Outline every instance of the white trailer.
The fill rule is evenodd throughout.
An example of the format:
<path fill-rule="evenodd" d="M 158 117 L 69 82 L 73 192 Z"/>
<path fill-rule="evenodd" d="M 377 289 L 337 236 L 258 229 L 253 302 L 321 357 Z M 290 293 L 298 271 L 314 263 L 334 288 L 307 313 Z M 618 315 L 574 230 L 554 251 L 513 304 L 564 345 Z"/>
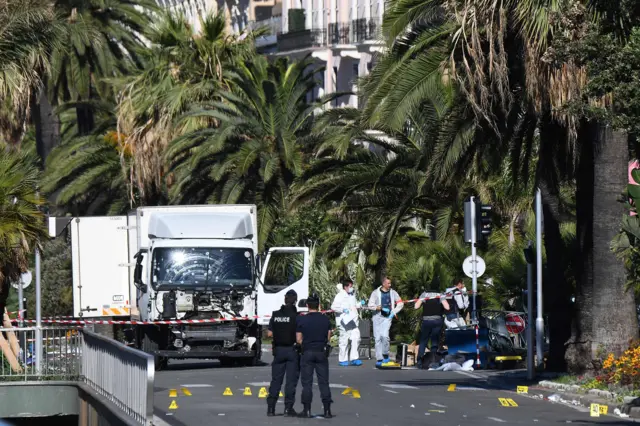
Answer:
<path fill-rule="evenodd" d="M 152 325 L 136 326 L 134 340 L 137 346 L 156 356 L 157 368 L 163 368 L 168 358 L 218 358 L 225 364 L 238 360 L 251 364 L 257 363 L 261 354 L 261 327 L 269 322 L 268 316 L 282 304 L 287 291 L 294 288 L 302 307 L 309 291 L 309 250 L 305 247 L 272 247 L 263 257 L 258 254 L 257 210 L 255 205 L 203 205 L 192 206 L 141 207 L 126 216 L 50 218 L 50 236 L 55 237 L 68 227 L 71 234 L 73 276 L 74 316 L 85 318 L 112 318 L 148 321 L 171 320 L 229 320 L 199 324 Z M 234 317 L 255 317 L 247 320 L 230 320 Z M 264 267 L 260 267 L 264 256 Z"/>

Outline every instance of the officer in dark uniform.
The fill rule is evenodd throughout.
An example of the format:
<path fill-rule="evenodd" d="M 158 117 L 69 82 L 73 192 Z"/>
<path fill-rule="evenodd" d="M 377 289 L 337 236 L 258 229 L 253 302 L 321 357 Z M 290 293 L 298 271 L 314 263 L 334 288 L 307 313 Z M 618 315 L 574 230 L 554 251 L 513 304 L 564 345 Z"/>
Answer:
<path fill-rule="evenodd" d="M 298 416 L 293 407 L 295 402 L 296 388 L 299 377 L 300 359 L 298 347 L 296 340 L 296 322 L 297 312 L 296 308 L 297 294 L 294 290 L 289 290 L 285 296 L 285 303 L 280 310 L 273 312 L 268 329 L 268 335 L 273 338 L 273 351 L 274 359 L 272 365 L 272 377 L 267 400 L 268 407 L 267 416 L 275 416 L 275 407 L 286 371 L 285 402 L 285 416 L 291 417 Z"/>
<path fill-rule="evenodd" d="M 319 297 L 316 293 L 312 293 L 307 300 L 307 305 L 309 312 L 305 315 L 300 315 L 297 320 L 297 342 L 302 345 L 301 374 L 303 411 L 299 417 L 311 417 L 312 388 L 314 369 L 317 375 L 321 397 L 324 407 L 324 418 L 332 418 L 330 407 L 332 400 L 329 385 L 329 367 L 328 363 L 329 343 L 331 335 L 331 325 L 328 317 L 319 312 Z"/>

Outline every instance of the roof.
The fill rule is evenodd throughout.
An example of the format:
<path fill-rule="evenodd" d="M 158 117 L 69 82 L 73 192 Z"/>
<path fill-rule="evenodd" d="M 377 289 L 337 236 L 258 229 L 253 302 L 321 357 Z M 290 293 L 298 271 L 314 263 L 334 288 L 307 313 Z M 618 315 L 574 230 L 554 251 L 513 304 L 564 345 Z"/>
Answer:
<path fill-rule="evenodd" d="M 178 239 L 238 239 L 251 238 L 255 232 L 252 227 L 251 214 L 242 212 L 230 213 L 195 212 L 191 213 L 184 212 L 178 213 L 157 212 L 151 215 L 148 231 L 149 238 Z"/>

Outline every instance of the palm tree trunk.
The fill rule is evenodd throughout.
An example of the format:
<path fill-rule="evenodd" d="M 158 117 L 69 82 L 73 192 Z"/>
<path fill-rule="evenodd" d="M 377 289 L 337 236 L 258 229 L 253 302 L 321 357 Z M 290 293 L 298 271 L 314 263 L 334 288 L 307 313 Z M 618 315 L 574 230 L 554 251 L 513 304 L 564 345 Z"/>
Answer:
<path fill-rule="evenodd" d="M 627 183 L 628 177 L 628 136 L 626 132 L 614 130 L 609 126 L 601 128 L 598 134 L 600 140 L 596 147 L 594 162 L 594 193 L 593 204 L 594 208 L 593 227 L 593 296 L 592 304 L 593 336 L 592 352 L 594 359 L 601 346 L 609 352 L 618 355 L 627 348 L 630 340 L 638 337 L 638 322 L 633 291 L 626 291 L 626 271 L 623 263 L 611 249 L 611 242 L 620 231 L 621 219 L 625 211 L 624 206 L 620 201 L 620 196 Z"/>
<path fill-rule="evenodd" d="M 546 368 L 551 371 L 563 371 L 565 367 L 565 343 L 571 336 L 570 330 L 571 318 L 569 310 L 569 289 L 565 274 L 567 261 L 560 229 L 560 184 L 558 154 L 558 141 L 564 137 L 561 127 L 547 115 L 541 124 L 540 150 L 537 174 L 537 179 L 542 198 L 544 243 L 546 255 L 546 269 L 543 281 L 544 310 L 548 315 L 549 343 L 549 351 Z"/>
<path fill-rule="evenodd" d="M 53 148 L 58 145 L 60 137 L 60 125 L 58 117 L 55 113 L 46 93 L 46 89 L 41 89 L 35 100 L 32 104 L 32 115 L 36 133 L 36 146 L 37 152 L 41 159 L 44 166 L 47 157 Z"/>
<path fill-rule="evenodd" d="M 577 317 L 567 358 L 570 370 L 577 372 L 599 367 L 598 359 L 605 353 L 611 352 L 617 355 L 626 349 L 630 340 L 638 336 L 638 323 L 633 292 L 626 291 L 626 273 L 623 262 L 612 252 L 610 245 L 612 240 L 620 230 L 620 221 L 625 211 L 619 197 L 627 182 L 628 148 L 628 136 L 626 132 L 614 130 L 606 125 L 590 125 L 587 132 L 595 137 L 582 139 L 578 186 L 578 234 L 582 264 L 578 272 Z"/>

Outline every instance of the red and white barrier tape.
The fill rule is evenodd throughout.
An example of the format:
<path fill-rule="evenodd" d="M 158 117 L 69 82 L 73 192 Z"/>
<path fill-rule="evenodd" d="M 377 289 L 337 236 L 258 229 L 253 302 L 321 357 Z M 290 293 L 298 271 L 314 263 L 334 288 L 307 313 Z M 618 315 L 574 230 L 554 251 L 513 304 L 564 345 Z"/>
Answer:
<path fill-rule="evenodd" d="M 164 320 L 148 321 L 126 320 L 86 320 L 71 318 L 73 319 L 42 319 L 41 322 L 45 324 L 85 325 L 90 324 L 121 325 L 170 325 L 193 324 L 222 323 L 221 322 L 243 321 L 254 320 L 263 318 L 266 319 L 271 318 L 271 315 L 259 316 L 254 316 L 237 317 L 225 318 L 198 319 L 190 320 Z M 414 303 L 421 300 L 439 299 L 443 296 L 420 298 L 399 301 L 396 303 Z M 368 310 L 375 310 L 365 305 L 357 309 Z M 332 310 L 324 310 L 319 312 L 326 314 L 336 312 Z M 30 319 L 25 319 L 24 322 L 31 323 L 36 323 L 36 320 Z M 18 319 L 11 319 L 11 322 L 18 322 Z M 452 293 L 446 293 L 445 295 L 452 295 Z"/>

